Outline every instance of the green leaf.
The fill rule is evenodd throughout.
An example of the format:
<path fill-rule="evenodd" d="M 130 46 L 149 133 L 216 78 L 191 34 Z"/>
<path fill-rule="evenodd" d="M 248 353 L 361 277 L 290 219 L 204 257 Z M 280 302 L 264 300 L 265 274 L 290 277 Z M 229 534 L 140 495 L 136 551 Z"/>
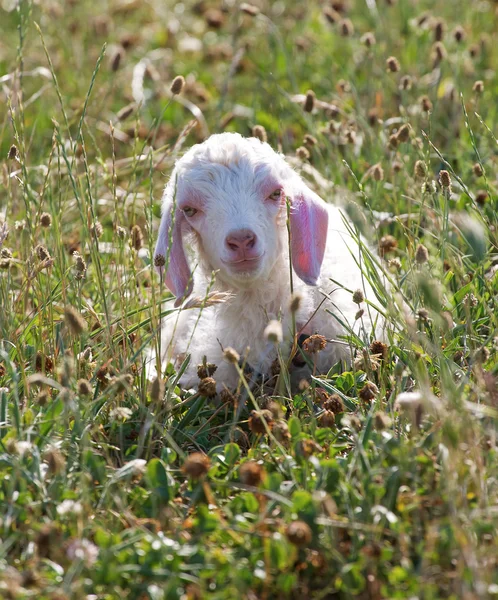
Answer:
<path fill-rule="evenodd" d="M 235 443 L 229 443 L 225 445 L 224 454 L 225 460 L 228 465 L 232 466 L 239 460 L 241 453 L 240 447 Z"/>
<path fill-rule="evenodd" d="M 296 417 L 291 417 L 288 422 L 288 428 L 290 433 L 292 437 L 293 438 L 297 437 L 301 432 L 301 425 L 300 420 Z"/>
<path fill-rule="evenodd" d="M 163 501 L 168 502 L 170 498 L 170 484 L 167 471 L 162 461 L 156 458 L 148 462 L 146 473 L 146 479 L 153 493 L 160 497 Z"/>

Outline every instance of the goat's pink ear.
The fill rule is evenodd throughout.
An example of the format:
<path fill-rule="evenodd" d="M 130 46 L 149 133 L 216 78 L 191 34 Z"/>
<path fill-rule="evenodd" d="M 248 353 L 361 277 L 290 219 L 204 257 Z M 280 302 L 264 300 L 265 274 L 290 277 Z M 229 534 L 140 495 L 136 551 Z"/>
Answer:
<path fill-rule="evenodd" d="M 184 252 L 182 230 L 186 223 L 185 217 L 182 212 L 175 207 L 171 197 L 173 192 L 168 184 L 164 197 L 162 215 L 154 256 L 162 255 L 166 261 L 166 267 L 156 267 L 161 274 L 167 269 L 164 279 L 167 287 L 177 297 L 175 307 L 179 306 L 182 302 L 192 291 L 193 284 L 191 271 Z"/>
<path fill-rule="evenodd" d="M 298 183 L 291 198 L 290 221 L 291 252 L 293 268 L 301 280 L 310 285 L 317 285 L 326 246 L 328 227 L 328 212 L 325 202 L 302 182 Z"/>

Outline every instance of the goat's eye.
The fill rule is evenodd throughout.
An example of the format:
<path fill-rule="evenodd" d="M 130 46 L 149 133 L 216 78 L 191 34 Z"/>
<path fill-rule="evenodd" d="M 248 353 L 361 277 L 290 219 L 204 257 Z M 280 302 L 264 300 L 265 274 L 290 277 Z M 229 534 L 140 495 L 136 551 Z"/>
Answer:
<path fill-rule="evenodd" d="M 276 201 L 280 200 L 282 192 L 283 191 L 279 188 L 270 194 L 268 197 L 269 200 Z"/>
<path fill-rule="evenodd" d="M 182 209 L 184 213 L 187 217 L 193 217 L 198 211 L 197 209 L 192 207 L 187 206 Z"/>

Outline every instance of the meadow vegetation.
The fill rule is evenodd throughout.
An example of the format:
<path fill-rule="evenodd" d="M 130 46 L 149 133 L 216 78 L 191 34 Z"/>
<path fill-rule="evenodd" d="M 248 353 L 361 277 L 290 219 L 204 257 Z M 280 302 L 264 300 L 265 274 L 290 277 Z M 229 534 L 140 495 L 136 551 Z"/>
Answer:
<path fill-rule="evenodd" d="M 0 597 L 45 600 L 175 599 L 396 598 L 492 598 L 498 596 L 498 421 L 497 190 L 498 4 L 490 0 L 335 0 L 312 2 L 258 0 L 253 4 L 208 0 L 178 2 L 154 0 L 59 1 L 3 0 L 0 6 L 0 509 Z M 377 293 L 376 304 L 390 323 L 385 341 L 347 335 L 354 361 L 348 367 L 338 364 L 291 395 L 286 384 L 289 342 L 282 344 L 275 388 L 248 392 L 244 373 L 238 390 L 213 397 L 216 364 L 199 366 L 200 391 L 182 389 L 171 365 L 152 383 L 146 378 L 144 351 L 157 346 L 160 317 L 175 309 L 150 260 L 159 221 L 161 193 L 176 157 L 193 144 L 218 131 L 252 132 L 283 151 L 326 200 L 348 198 L 354 236 L 361 232 L 378 253 L 377 258 L 365 246 L 361 266 Z M 368 307 L 357 290 L 350 290 L 360 319 Z M 180 93 L 172 94 L 171 83 L 177 75 L 186 78 Z"/>

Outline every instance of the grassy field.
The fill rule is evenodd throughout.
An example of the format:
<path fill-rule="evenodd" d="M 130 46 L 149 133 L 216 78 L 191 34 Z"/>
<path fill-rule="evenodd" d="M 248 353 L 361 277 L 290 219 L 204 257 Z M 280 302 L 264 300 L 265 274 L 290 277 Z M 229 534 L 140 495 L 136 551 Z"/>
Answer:
<path fill-rule="evenodd" d="M 78 0 L 37 2 L 4 0 L 0 7 L 0 443 L 0 597 L 45 599 L 224 599 L 441 598 L 470 599 L 498 597 L 498 392 L 497 219 L 498 51 L 498 4 L 489 0 L 337 0 L 326 3 L 260 0 L 257 6 L 217 1 Z M 296 395 L 237 394 L 214 399 L 180 389 L 171 366 L 154 385 L 146 380 L 143 354 L 157 342 L 160 315 L 174 309 L 149 260 L 159 221 L 161 192 L 177 155 L 209 134 L 226 130 L 249 135 L 256 124 L 274 147 L 293 157 L 298 171 L 312 165 L 321 176 L 316 188 L 326 200 L 349 197 L 353 222 L 376 248 L 393 291 L 374 278 L 380 308 L 387 313 L 390 328 L 385 343 L 362 344 L 351 336 L 354 364 L 344 373 L 339 365 Z M 169 85 L 177 74 L 186 77 L 183 92 L 173 97 Z M 373 278 L 374 268 L 366 263 L 366 276 Z M 251 415 L 255 405 L 267 412 Z"/>

